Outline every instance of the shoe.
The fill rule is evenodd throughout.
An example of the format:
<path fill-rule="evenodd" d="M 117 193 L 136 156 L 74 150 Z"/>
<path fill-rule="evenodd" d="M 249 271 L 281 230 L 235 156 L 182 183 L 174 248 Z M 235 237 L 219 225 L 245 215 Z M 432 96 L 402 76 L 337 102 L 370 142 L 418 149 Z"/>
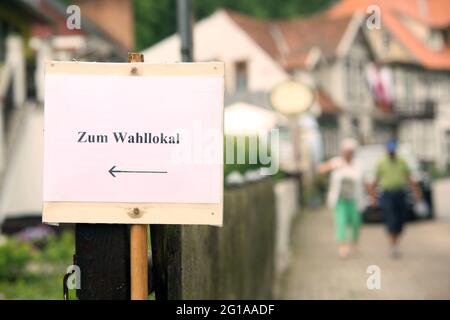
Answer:
<path fill-rule="evenodd" d="M 338 252 L 338 254 L 340 258 L 345 259 L 348 257 L 349 253 L 349 248 L 346 246 L 340 246 Z"/>
<path fill-rule="evenodd" d="M 354 257 L 359 257 L 360 252 L 357 246 L 356 245 L 352 245 L 350 251 L 350 255 L 352 255 Z"/>
<path fill-rule="evenodd" d="M 401 254 L 400 250 L 399 250 L 398 246 L 392 246 L 391 249 L 391 256 L 393 259 L 397 259 L 400 258 Z"/>

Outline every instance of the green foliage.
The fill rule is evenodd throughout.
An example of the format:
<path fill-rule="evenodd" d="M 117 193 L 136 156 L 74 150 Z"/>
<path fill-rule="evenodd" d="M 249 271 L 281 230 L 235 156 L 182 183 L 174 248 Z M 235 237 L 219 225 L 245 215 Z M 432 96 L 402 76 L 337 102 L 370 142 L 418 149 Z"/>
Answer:
<path fill-rule="evenodd" d="M 195 4 L 195 15 L 200 19 L 210 14 L 218 8 L 225 8 L 237 11 L 261 18 L 288 18 L 303 15 L 311 14 L 323 9 L 335 1 L 336 0 L 304 0 L 300 1 L 296 0 L 285 0 L 281 1 L 277 0 L 200 0 L 194 0 Z"/>
<path fill-rule="evenodd" d="M 134 0 L 135 28 L 135 34 L 136 46 L 138 50 L 144 49 L 162 39 L 174 33 L 176 29 L 176 0 Z"/>
<path fill-rule="evenodd" d="M 260 18 L 289 18 L 302 15 L 308 15 L 316 12 L 322 10 L 337 0 L 262 0 L 194 0 L 194 14 L 197 21 L 209 15 L 219 8 L 226 8 L 242 12 Z M 144 49 L 172 34 L 176 32 L 176 0 L 134 0 L 135 18 L 135 29 L 136 45 L 138 50 Z"/>
<path fill-rule="evenodd" d="M 4 298 L 9 299 L 62 299 L 62 282 L 67 266 L 72 265 L 72 258 L 75 244 L 73 231 L 65 231 L 60 236 L 53 235 L 35 245 L 43 249 L 38 249 L 29 242 L 20 241 L 12 237 L 6 238 L 4 242 L 0 245 L 0 299 Z M 70 290 L 69 295 L 71 299 L 75 299 L 75 290 Z"/>
<path fill-rule="evenodd" d="M 72 260 L 74 249 L 75 243 L 74 236 L 73 232 L 66 231 L 59 236 L 53 235 L 48 238 L 45 245 L 39 255 L 40 261 L 44 262 L 57 263 L 61 263 L 69 265 Z"/>
<path fill-rule="evenodd" d="M 19 241 L 13 238 L 6 238 L 0 246 L 0 280 L 14 281 L 22 274 L 24 273 L 27 263 L 32 259 L 34 255 L 32 247 L 29 243 Z"/>
<path fill-rule="evenodd" d="M 60 272 L 55 272 L 52 274 L 27 274 L 18 278 L 16 281 L 9 282 L 5 281 L 0 281 L 0 299 L 29 300 L 58 300 L 63 298 L 62 294 L 62 276 L 64 273 L 64 269 L 61 269 Z M 74 293 L 70 289 L 69 294 L 71 299 L 75 299 Z"/>

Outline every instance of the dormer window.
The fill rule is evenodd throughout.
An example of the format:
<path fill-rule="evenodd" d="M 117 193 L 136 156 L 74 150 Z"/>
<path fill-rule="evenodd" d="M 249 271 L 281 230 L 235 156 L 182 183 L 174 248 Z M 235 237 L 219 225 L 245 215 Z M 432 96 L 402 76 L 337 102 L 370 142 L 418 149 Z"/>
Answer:
<path fill-rule="evenodd" d="M 430 30 L 429 36 L 427 40 L 427 46 L 436 51 L 440 51 L 443 50 L 444 44 L 444 39 L 442 31 L 437 29 L 434 29 Z"/>
<path fill-rule="evenodd" d="M 448 29 L 442 30 L 442 35 L 445 48 L 446 47 L 450 46 L 450 28 Z"/>
<path fill-rule="evenodd" d="M 386 51 L 388 51 L 392 40 L 392 36 L 391 35 L 388 31 L 384 30 L 382 33 L 382 41 L 383 49 Z"/>
<path fill-rule="evenodd" d="M 245 61 L 239 61 L 235 63 L 235 91 L 238 92 L 245 92 L 247 91 L 248 83 L 248 73 L 247 62 Z"/>

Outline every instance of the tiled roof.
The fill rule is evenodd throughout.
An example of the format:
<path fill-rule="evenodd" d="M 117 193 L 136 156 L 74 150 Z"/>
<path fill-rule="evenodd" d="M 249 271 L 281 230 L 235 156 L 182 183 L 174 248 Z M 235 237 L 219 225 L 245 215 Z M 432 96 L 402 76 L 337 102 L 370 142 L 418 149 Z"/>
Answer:
<path fill-rule="evenodd" d="M 43 14 L 54 23 L 51 33 L 64 36 L 71 35 L 95 35 L 114 46 L 114 53 L 120 58 L 126 57 L 127 49 L 113 37 L 94 22 L 85 17 L 82 17 L 81 22 L 81 29 L 68 29 L 66 26 L 66 6 L 61 1 L 55 0 L 27 0 L 34 8 Z M 45 36 L 49 34 L 48 30 L 44 30 L 38 26 L 33 26 L 33 31 L 35 36 Z"/>
<path fill-rule="evenodd" d="M 242 29 L 265 51 L 276 61 L 282 65 L 285 69 L 289 70 L 299 67 L 305 67 L 310 52 L 312 48 L 319 48 L 324 56 L 333 56 L 350 22 L 351 17 L 341 17 L 333 19 L 325 15 L 316 15 L 309 17 L 305 17 L 288 20 L 280 20 L 266 21 L 229 10 L 225 10 L 229 17 Z M 335 114 L 342 111 L 328 94 L 322 90 L 318 89 L 316 93 L 317 102 L 323 114 Z"/>
<path fill-rule="evenodd" d="M 431 28 L 443 28 L 450 27 L 450 1 L 446 0 L 343 0 L 330 9 L 328 12 L 329 17 L 334 19 L 338 17 L 343 17 L 353 15 L 356 11 L 365 12 L 369 5 L 376 5 L 380 7 L 382 25 L 388 29 L 392 34 L 410 53 L 416 62 L 427 68 L 434 69 L 450 69 L 450 47 L 448 43 L 442 50 L 436 50 L 429 47 L 421 40 L 415 36 L 407 26 L 402 22 L 401 17 L 406 16 L 412 18 L 425 24 Z"/>
<path fill-rule="evenodd" d="M 438 28 L 450 26 L 450 1 L 446 0 L 341 0 L 328 11 L 330 16 L 334 17 L 352 14 L 356 11 L 365 11 L 369 6 L 374 5 L 379 6 L 383 13 L 384 10 L 400 12 L 425 23 L 430 26 Z"/>
<path fill-rule="evenodd" d="M 227 9 L 225 11 L 232 20 L 241 28 L 263 49 L 270 55 L 275 58 L 279 57 L 280 53 L 277 47 L 275 40 L 271 34 L 271 22 L 252 17 L 244 14 L 233 11 Z"/>
<path fill-rule="evenodd" d="M 316 47 L 320 49 L 322 54 L 326 56 L 330 56 L 334 55 L 339 44 L 350 22 L 351 17 L 346 17 L 335 19 L 331 19 L 324 15 L 316 15 L 308 18 L 299 18 L 292 20 L 278 22 L 279 27 L 289 48 L 289 54 L 285 57 L 286 63 L 285 65 L 288 69 L 297 66 L 301 66 L 305 64 L 308 54 L 312 48 Z"/>
<path fill-rule="evenodd" d="M 309 51 L 314 47 L 319 47 L 324 55 L 333 55 L 349 23 L 351 17 L 342 17 L 334 19 L 324 15 L 317 15 L 309 17 L 298 18 L 290 20 L 279 20 L 267 21 L 259 19 L 229 10 L 225 10 L 231 19 L 241 28 L 264 50 L 284 67 L 288 69 L 296 67 L 304 67 Z"/>

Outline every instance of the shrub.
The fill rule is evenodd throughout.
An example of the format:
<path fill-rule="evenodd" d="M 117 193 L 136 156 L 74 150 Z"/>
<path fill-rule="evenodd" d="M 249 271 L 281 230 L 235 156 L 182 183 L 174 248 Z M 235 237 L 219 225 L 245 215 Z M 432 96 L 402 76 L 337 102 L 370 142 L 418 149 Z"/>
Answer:
<path fill-rule="evenodd" d="M 32 247 L 29 243 L 20 241 L 14 238 L 6 238 L 0 246 L 0 279 L 3 280 L 14 281 L 25 272 L 26 265 L 33 257 L 35 255 Z"/>
<path fill-rule="evenodd" d="M 43 262 L 61 263 L 66 264 L 71 264 L 72 259 L 74 251 L 75 244 L 74 233 L 71 231 L 64 231 L 60 236 L 54 235 L 49 236 L 40 253 L 40 260 Z"/>

